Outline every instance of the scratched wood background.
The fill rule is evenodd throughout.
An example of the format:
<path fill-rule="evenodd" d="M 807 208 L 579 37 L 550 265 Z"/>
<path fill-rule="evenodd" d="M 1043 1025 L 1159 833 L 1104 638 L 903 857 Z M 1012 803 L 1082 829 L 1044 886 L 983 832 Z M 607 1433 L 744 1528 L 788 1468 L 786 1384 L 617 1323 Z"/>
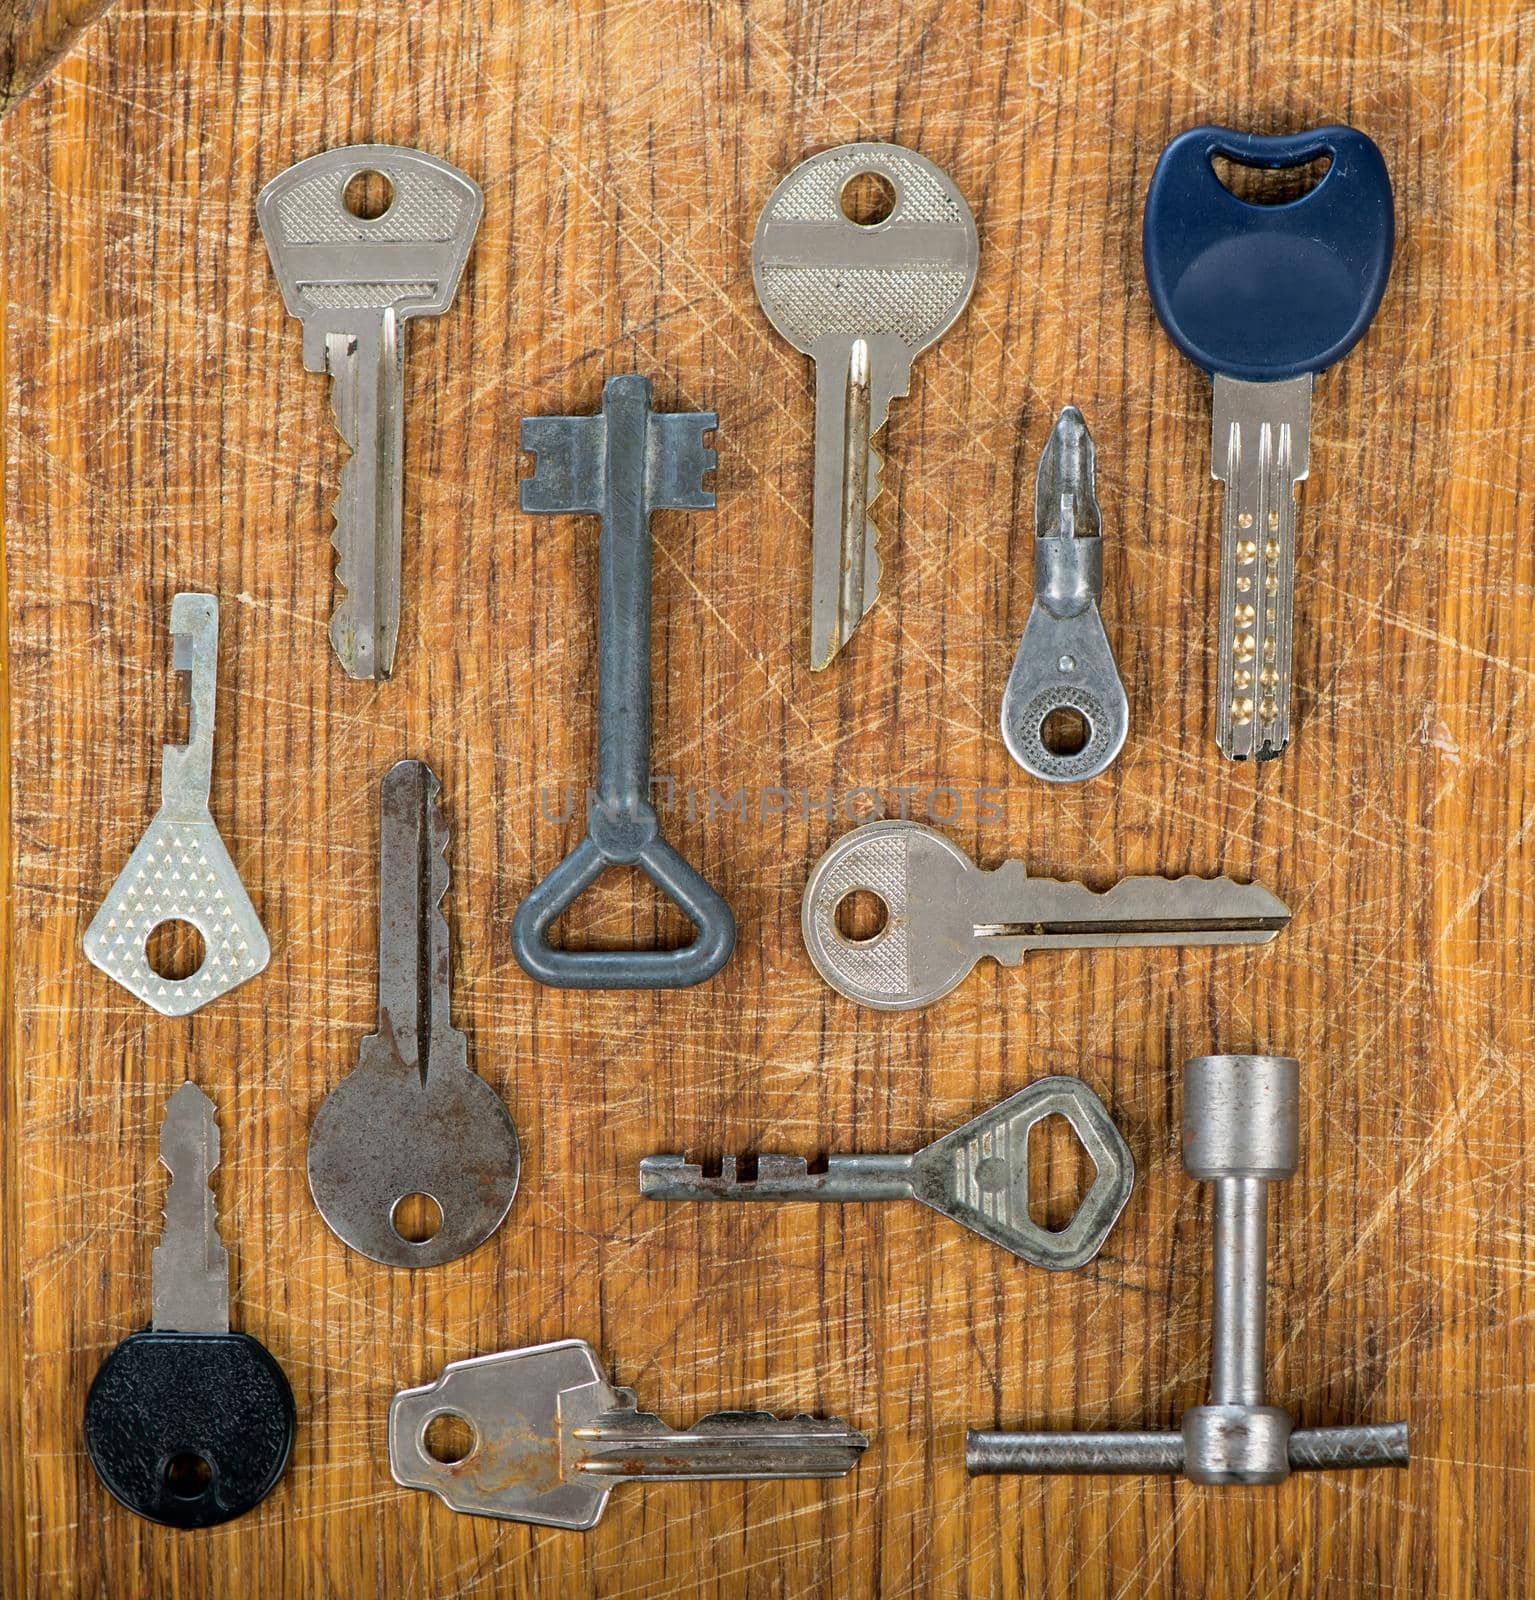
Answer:
<path fill-rule="evenodd" d="M 649 0 L 643 5 L 120 0 L 3 125 L 7 506 L 14 905 L 6 1198 L 6 1587 L 31 1596 L 1522 1595 L 1532 1586 L 1531 774 L 1532 120 L 1535 18 L 1523 5 L 1035 4 Z M 1297 742 L 1264 771 L 1223 765 L 1210 742 L 1217 497 L 1208 477 L 1209 389 L 1155 327 L 1139 267 L 1140 205 L 1159 148 L 1197 120 L 1275 131 L 1352 120 L 1382 144 L 1398 191 L 1400 242 L 1389 292 L 1367 342 L 1319 385 L 1301 520 Z M 574 838 L 539 802 L 591 771 L 596 523 L 518 513 L 520 415 L 594 408 L 604 374 L 639 367 L 667 406 L 719 410 L 718 512 L 656 518 L 656 767 L 701 797 L 671 835 L 737 908 L 739 954 L 706 989 L 657 996 L 543 991 L 512 960 L 512 911 Z M 758 313 L 747 247 L 762 200 L 801 155 L 857 136 L 901 140 L 943 165 L 973 204 L 983 241 L 975 299 L 890 418 L 882 600 L 834 671 L 807 671 L 811 371 Z M 397 677 L 378 688 L 345 681 L 328 650 L 330 501 L 342 451 L 269 272 L 252 209 L 260 184 L 304 155 L 363 139 L 421 145 L 477 176 L 488 206 L 457 304 L 409 340 L 404 624 Z M 303 1180 L 307 1124 L 373 1019 L 377 778 L 405 753 L 437 767 L 451 818 L 457 1019 L 521 1128 L 527 1166 L 509 1224 L 468 1261 L 413 1277 L 348 1254 L 314 1212 Z M 855 787 L 962 791 L 954 837 L 989 865 L 1009 854 L 1101 886 L 1130 871 L 1254 874 L 1290 901 L 1293 926 L 1267 951 L 1038 956 L 912 1016 L 858 1011 L 815 977 L 797 932 L 804 875 L 845 823 L 813 802 Z M 966 1425 L 1167 1425 L 1203 1392 L 1209 1207 L 1177 1160 L 1178 1072 L 1187 1054 L 1255 1047 L 1303 1059 L 1303 1165 L 1279 1197 L 1272 1244 L 1271 1393 L 1309 1422 L 1410 1419 L 1413 1468 L 1217 1494 L 1170 1481 L 965 1480 Z M 671 1421 L 741 1404 L 846 1415 L 874 1438 L 849 1482 L 623 1488 L 585 1537 L 462 1517 L 389 1481 L 382 1430 L 389 1396 L 461 1356 L 579 1334 Z M 98 1487 L 81 1446 L 81 1401 L 106 1350 L 145 1319 L 162 1187 L 155 1136 L 167 1093 L 190 1073 L 216 1097 L 225 1135 L 217 1189 L 235 1273 L 235 1320 L 279 1355 L 296 1389 L 301 1431 L 288 1477 L 255 1515 L 187 1536 L 137 1522 Z M 912 1206 L 726 1210 L 640 1205 L 635 1166 L 648 1151 L 909 1149 L 1047 1071 L 1079 1072 L 1105 1096 L 1138 1157 L 1140 1186 L 1096 1265 L 1051 1278 Z M 160 744 L 181 731 L 167 612 L 178 588 L 210 589 L 224 608 L 214 810 L 274 943 L 268 973 L 190 1021 L 159 1020 L 83 961 L 81 932 L 156 806 Z M 1071 400 L 1095 432 L 1107 546 L 1107 621 L 1131 696 L 1132 735 L 1111 776 L 1064 793 L 1022 779 L 997 737 L 998 701 L 1029 601 L 1031 475 L 1054 414 Z M 648 939 L 655 914 L 618 884 L 579 910 L 572 939 Z M 782 817 L 706 814 L 710 790 L 810 794 Z M 1006 823 L 980 824 L 969 795 L 999 789 Z M 1059 1207 L 1076 1173 L 1063 1148 L 1047 1174 Z"/>

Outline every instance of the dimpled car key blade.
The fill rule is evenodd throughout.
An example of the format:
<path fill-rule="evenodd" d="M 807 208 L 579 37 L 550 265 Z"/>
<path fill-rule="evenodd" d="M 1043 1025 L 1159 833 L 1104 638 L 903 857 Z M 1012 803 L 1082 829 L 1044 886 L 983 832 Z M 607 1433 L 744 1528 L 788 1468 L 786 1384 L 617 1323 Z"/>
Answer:
<path fill-rule="evenodd" d="M 107 1356 L 90 1387 L 83 1420 L 87 1450 L 99 1478 L 117 1500 L 143 1518 L 180 1528 L 208 1528 L 235 1518 L 258 1504 L 280 1480 L 288 1462 L 296 1429 L 292 1391 L 278 1363 L 255 1338 L 229 1330 L 229 1271 L 227 1254 L 219 1239 L 210 1177 L 219 1160 L 219 1137 L 213 1102 L 188 1081 L 169 1098 L 161 1131 L 161 1160 L 171 1175 L 161 1242 L 152 1252 L 152 1327 L 128 1336 Z"/>
<path fill-rule="evenodd" d="M 257 216 L 288 311 L 303 322 L 303 360 L 307 370 L 330 372 L 336 425 L 350 452 L 335 503 L 336 577 L 344 590 L 330 623 L 331 642 L 348 676 L 358 679 L 386 679 L 393 670 L 400 619 L 404 348 L 407 319 L 444 313 L 454 297 L 484 207 L 480 187 L 453 166 L 423 152 L 386 145 L 358 145 L 324 152 L 300 162 L 268 183 L 258 197 Z M 380 174 L 389 183 L 390 201 L 377 217 L 360 216 L 347 202 L 350 180 L 368 173 Z"/>
<path fill-rule="evenodd" d="M 440 904 L 448 884 L 448 830 L 438 803 L 440 784 L 425 763 L 402 760 L 386 774 L 381 789 L 378 1029 L 362 1041 L 357 1066 L 322 1103 L 311 1129 L 307 1167 L 311 1193 L 326 1222 L 344 1242 L 372 1259 L 392 1266 L 425 1268 L 456 1259 L 483 1243 L 501 1223 L 512 1203 L 520 1173 L 520 1144 L 511 1118 L 499 1095 L 469 1067 L 465 1036 L 450 1024 L 450 937 Z M 436 1231 L 421 1241 L 403 1236 L 395 1224 L 399 1202 L 423 1194 L 436 1204 L 441 1217 Z"/>
<path fill-rule="evenodd" d="M 846 644 L 877 596 L 880 574 L 876 529 L 867 511 L 879 492 L 880 455 L 869 446 L 886 421 L 890 400 L 908 394 L 912 360 L 951 327 L 969 300 L 976 273 L 979 242 L 969 205 L 945 173 L 916 153 L 894 144 L 854 143 L 823 152 L 800 163 L 773 191 L 758 222 L 752 247 L 753 275 L 761 306 L 776 330 L 797 350 L 814 358 L 816 370 L 811 667 L 824 670 Z M 845 209 L 848 186 L 865 174 L 887 183 L 894 199 L 887 216 L 866 225 Z"/>
<path fill-rule="evenodd" d="M 1384 293 L 1394 247 L 1393 196 L 1383 158 L 1372 140 L 1351 127 L 1333 126 L 1284 137 L 1265 137 L 1200 126 L 1175 137 L 1160 156 L 1147 194 L 1143 239 L 1144 263 L 1154 311 L 1182 354 L 1213 377 L 1212 475 L 1225 485 L 1221 533 L 1216 725 L 1217 743 L 1227 758 L 1269 760 L 1283 753 L 1291 727 L 1296 485 L 1308 475 L 1310 411 L 1314 377 L 1346 356 L 1366 332 Z M 1286 204 L 1251 204 L 1226 189 L 1212 165 L 1215 156 L 1255 168 L 1288 169 L 1327 156 L 1331 166 L 1311 191 Z"/>
<path fill-rule="evenodd" d="M 1023 1260 L 1051 1270 L 1082 1268 L 1098 1254 L 1134 1187 L 1135 1170 L 1132 1155 L 1097 1095 L 1079 1078 L 1056 1076 L 1039 1080 L 913 1155 L 831 1155 L 823 1171 L 811 1173 L 804 1157 L 759 1153 L 754 1178 L 738 1177 L 735 1158 L 724 1157 L 719 1176 L 706 1176 L 701 1166 L 676 1155 L 651 1155 L 640 1162 L 640 1193 L 645 1199 L 673 1201 L 864 1201 L 912 1198 L 955 1220 Z M 1029 1211 L 1029 1134 L 1035 1125 L 1054 1114 L 1066 1118 L 1095 1165 L 1095 1179 L 1069 1223 L 1056 1231 L 1034 1223 Z"/>
<path fill-rule="evenodd" d="M 703 1418 L 685 1431 L 672 1429 L 656 1415 L 639 1411 L 633 1389 L 613 1387 L 592 1346 L 579 1339 L 566 1340 L 450 1363 L 435 1383 L 395 1394 L 389 1409 L 389 1467 L 397 1484 L 435 1492 L 452 1510 L 572 1530 L 588 1530 L 598 1522 L 616 1483 L 653 1479 L 729 1480 L 843 1477 L 854 1468 L 868 1440 L 844 1422 L 800 1416 L 788 1420 L 757 1412 L 721 1412 Z M 427 1429 L 443 1415 L 467 1423 L 473 1440 L 468 1454 L 444 1463 L 428 1448 Z"/>
<path fill-rule="evenodd" d="M 1031 775 L 1057 783 L 1084 781 L 1104 771 L 1120 752 L 1127 732 L 1128 704 L 1099 611 L 1103 561 L 1100 517 L 1095 491 L 1095 452 L 1082 415 L 1073 405 L 1061 412 L 1040 461 L 1036 479 L 1034 559 L 1035 598 L 1003 696 L 1000 724 L 1009 753 Z M 1074 711 L 1086 725 L 1086 739 L 1076 751 L 1056 751 L 1046 741 L 1045 725 L 1053 713 Z"/>
<path fill-rule="evenodd" d="M 1077 883 L 1029 876 L 1022 862 L 1010 861 L 993 870 L 979 869 L 961 849 L 935 830 L 915 822 L 893 820 L 870 823 L 842 837 L 821 857 L 808 880 L 802 904 L 802 932 L 812 961 L 825 982 L 847 997 L 880 1010 L 910 1009 L 930 1004 L 955 988 L 984 956 L 1014 966 L 1027 951 L 1067 948 L 1256 944 L 1268 942 L 1290 920 L 1287 907 L 1261 886 L 1218 879 L 1145 877 L 1124 879 L 1101 894 Z M 884 906 L 885 923 L 871 938 L 850 939 L 837 926 L 838 906 L 859 891 L 873 895 Z"/>
<path fill-rule="evenodd" d="M 163 748 L 160 807 L 84 935 L 84 952 L 91 962 L 159 1013 L 179 1017 L 196 1011 L 264 970 L 271 954 L 267 937 L 209 811 L 216 695 L 218 604 L 212 595 L 182 592 L 172 600 L 173 667 L 189 677 L 188 744 Z M 163 977 L 149 964 L 148 938 L 159 925 L 177 922 L 191 924 L 204 941 L 202 963 L 184 978 Z"/>

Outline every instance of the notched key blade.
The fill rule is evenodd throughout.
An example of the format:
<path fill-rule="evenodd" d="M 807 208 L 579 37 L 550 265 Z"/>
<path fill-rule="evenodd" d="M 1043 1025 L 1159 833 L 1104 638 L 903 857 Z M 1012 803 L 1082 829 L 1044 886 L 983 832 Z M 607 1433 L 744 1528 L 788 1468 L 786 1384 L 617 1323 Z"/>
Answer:
<path fill-rule="evenodd" d="M 213 1101 L 190 1080 L 177 1089 L 168 1102 L 161 1129 L 160 1160 L 171 1176 L 164 1203 L 165 1224 L 159 1244 L 152 1251 L 153 1330 L 226 1334 L 229 1330 L 229 1259 L 218 1233 L 215 1199 L 209 1182 L 220 1158 L 220 1138 Z"/>
<path fill-rule="evenodd" d="M 677 1478 L 693 1480 L 765 1480 L 845 1477 L 854 1469 L 869 1440 L 840 1419 L 823 1419 L 802 1415 L 783 1419 L 772 1413 L 729 1411 L 707 1415 L 686 1429 L 673 1429 L 654 1413 L 638 1411 L 632 1404 L 613 1410 L 569 1431 L 575 1453 L 569 1465 L 576 1473 L 617 1482 L 651 1478 Z"/>

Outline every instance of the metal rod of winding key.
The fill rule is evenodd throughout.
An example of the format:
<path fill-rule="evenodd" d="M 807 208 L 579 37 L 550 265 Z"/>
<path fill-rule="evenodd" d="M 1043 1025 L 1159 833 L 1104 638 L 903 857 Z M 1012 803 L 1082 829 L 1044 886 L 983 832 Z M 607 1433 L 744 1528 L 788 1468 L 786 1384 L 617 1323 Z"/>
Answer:
<path fill-rule="evenodd" d="M 1279 1483 L 1295 1470 L 1409 1465 L 1406 1423 L 1295 1430 L 1285 1409 L 1264 1404 L 1268 1186 L 1294 1174 L 1298 1148 L 1298 1063 L 1292 1058 L 1265 1056 L 1212 1056 L 1190 1059 L 1184 1071 L 1183 1157 L 1189 1176 L 1214 1184 L 1212 1359 L 1209 1403 L 1186 1411 L 1179 1432 L 1025 1433 L 971 1430 L 966 1437 L 966 1469 L 972 1474 L 1181 1474 L 1192 1482 L 1211 1485 Z"/>

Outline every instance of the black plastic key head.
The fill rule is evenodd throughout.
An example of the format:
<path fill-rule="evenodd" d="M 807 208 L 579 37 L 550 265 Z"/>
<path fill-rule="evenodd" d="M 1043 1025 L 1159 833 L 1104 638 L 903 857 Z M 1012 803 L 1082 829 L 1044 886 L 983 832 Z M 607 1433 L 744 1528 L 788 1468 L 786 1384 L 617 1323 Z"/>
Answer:
<path fill-rule="evenodd" d="M 284 1373 L 267 1350 L 249 1335 L 144 1331 L 128 1336 L 107 1356 L 90 1389 L 85 1408 L 85 1439 L 90 1458 L 105 1487 L 128 1509 L 159 1524 L 188 1529 L 216 1526 L 250 1511 L 274 1488 L 286 1468 L 295 1436 L 295 1403 Z"/>
<path fill-rule="evenodd" d="M 1394 249 L 1394 208 L 1389 178 L 1380 150 L 1365 134 L 1342 125 L 1279 137 L 1263 137 L 1205 125 L 1179 134 L 1161 153 L 1148 190 L 1143 231 L 1144 265 L 1154 310 L 1170 338 L 1190 360 L 1207 372 L 1250 382 L 1274 382 L 1323 371 L 1347 355 L 1368 328 L 1384 293 Z M 1330 167 L 1311 191 L 1286 204 L 1253 204 L 1227 190 L 1212 164 L 1216 155 L 1253 168 L 1285 169 L 1328 156 Z"/>

